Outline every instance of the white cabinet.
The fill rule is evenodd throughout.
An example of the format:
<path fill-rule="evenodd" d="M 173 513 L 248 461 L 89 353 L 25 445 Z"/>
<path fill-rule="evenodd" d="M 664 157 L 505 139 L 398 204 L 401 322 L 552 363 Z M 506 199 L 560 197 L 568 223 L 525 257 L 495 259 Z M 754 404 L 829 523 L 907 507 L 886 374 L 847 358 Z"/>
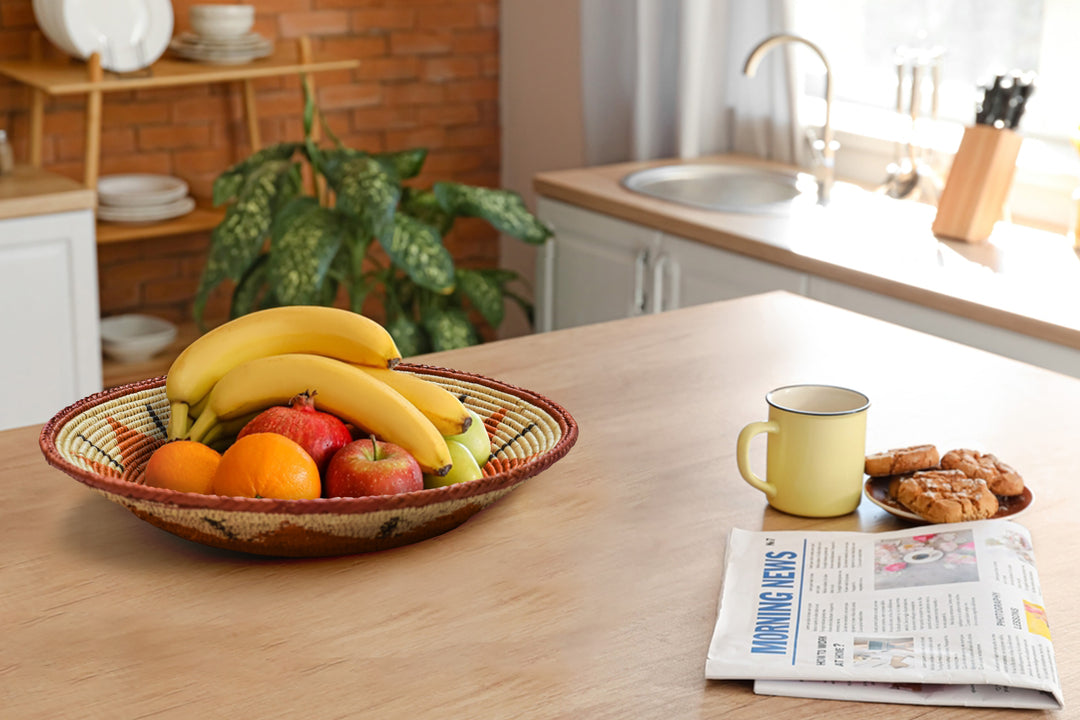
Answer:
<path fill-rule="evenodd" d="M 544 331 L 662 311 L 773 290 L 786 290 L 805 295 L 807 278 L 804 274 L 633 224 L 541 196 L 538 201 L 538 214 L 555 232 L 541 252 L 537 271 L 536 328 Z"/>
<path fill-rule="evenodd" d="M 0 314 L 0 385 L 4 392 L 4 401 L 0 406 L 0 429 L 42 423 L 67 405 L 102 388 L 95 233 L 91 209 L 0 219 L 0 307 L 4 308 Z"/>
<path fill-rule="evenodd" d="M 542 331 L 570 327 L 647 313 L 648 301 L 646 284 L 650 258 L 658 251 L 661 233 L 541 197 L 538 203 L 538 215 L 553 227 L 555 234 L 541 250 L 537 265 L 536 328 Z"/>
<path fill-rule="evenodd" d="M 676 237 L 541 196 L 537 214 L 554 228 L 554 235 L 541 252 L 536 296 L 537 330 L 544 331 L 672 309 L 775 290 L 784 290 L 817 299 L 823 302 L 1080 378 L 1080 351 L 1000 327 L 793 270 L 694 241 Z"/>
<path fill-rule="evenodd" d="M 826 303 L 1015 359 L 1080 378 L 1080 352 L 1071 348 L 917 304 L 879 294 L 811 275 L 808 287 L 808 296 Z"/>

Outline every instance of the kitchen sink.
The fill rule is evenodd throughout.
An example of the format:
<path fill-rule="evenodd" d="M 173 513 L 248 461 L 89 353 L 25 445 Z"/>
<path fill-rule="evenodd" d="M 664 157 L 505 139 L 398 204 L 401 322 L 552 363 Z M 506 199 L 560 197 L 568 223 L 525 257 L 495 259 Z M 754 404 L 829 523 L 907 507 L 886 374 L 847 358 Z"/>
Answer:
<path fill-rule="evenodd" d="M 716 211 L 756 214 L 785 214 L 797 203 L 812 203 L 816 201 L 817 184 L 815 178 L 807 173 L 772 170 L 745 165 L 688 163 L 653 167 L 631 173 L 622 179 L 622 185 L 631 191 L 664 200 Z"/>

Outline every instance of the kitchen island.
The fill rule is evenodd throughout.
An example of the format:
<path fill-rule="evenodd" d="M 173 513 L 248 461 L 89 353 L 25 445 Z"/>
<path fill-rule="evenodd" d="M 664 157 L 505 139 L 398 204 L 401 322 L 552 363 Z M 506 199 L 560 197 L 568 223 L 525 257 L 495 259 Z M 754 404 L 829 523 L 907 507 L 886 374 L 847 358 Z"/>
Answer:
<path fill-rule="evenodd" d="M 791 168 L 741 156 L 719 156 L 683 161 L 665 159 L 540 173 L 534 179 L 539 215 L 554 228 L 555 235 L 537 261 L 537 327 L 547 330 L 773 290 L 786 290 L 1065 373 L 1080 377 L 1080 259 L 1070 239 L 1061 234 L 999 221 L 987 243 L 977 244 L 938 238 L 930 231 L 937 209 L 921 202 L 894 199 L 846 182 L 836 183 L 829 207 L 816 206 L 813 195 L 803 195 L 783 213 L 741 213 L 707 210 L 631 192 L 621 182 L 627 175 L 651 167 L 681 163 L 722 164 L 788 172 Z"/>
<path fill-rule="evenodd" d="M 1071 551 L 1080 496 L 1071 437 L 1080 395 L 1077 380 L 786 293 L 771 293 L 653 315 L 541 334 L 417 358 L 422 362 L 472 371 L 537 391 L 567 408 L 580 425 L 580 439 L 566 457 L 457 529 L 427 541 L 385 552 L 326 559 L 274 560 L 206 548 L 161 532 L 46 464 L 37 446 L 39 425 L 0 432 L 0 520 L 6 550 L 0 558 L 0 601 L 6 642 L 0 674 L 0 704 L 5 718 L 101 717 L 648 718 L 954 718 L 981 717 L 987 711 L 756 696 L 749 681 L 706 681 L 704 666 L 721 587 L 726 539 L 731 528 L 877 531 L 908 526 L 866 500 L 850 516 L 813 520 L 776 513 L 737 474 L 735 440 L 742 425 L 765 417 L 764 393 L 788 383 L 819 382 L 855 387 L 871 397 L 867 444 L 870 450 L 932 442 L 942 447 L 971 446 L 993 452 L 1023 473 L 1035 499 L 1019 520 L 1031 530 L 1067 704 L 1080 693 L 1080 588 Z M 995 715 L 1032 718 L 1038 713 L 998 711 Z"/>

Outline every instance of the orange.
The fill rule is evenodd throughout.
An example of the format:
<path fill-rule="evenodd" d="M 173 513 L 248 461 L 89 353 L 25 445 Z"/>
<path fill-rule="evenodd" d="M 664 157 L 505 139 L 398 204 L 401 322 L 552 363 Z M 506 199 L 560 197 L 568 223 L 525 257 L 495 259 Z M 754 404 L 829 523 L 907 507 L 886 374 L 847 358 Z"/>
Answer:
<path fill-rule="evenodd" d="M 308 499 L 319 498 L 321 494 L 321 485 L 319 472 L 315 462 L 301 446 L 291 439 L 276 433 L 254 433 L 240 438 L 225 451 L 213 479 L 212 487 L 215 494 L 230 496 L 287 499 Z"/>
<path fill-rule="evenodd" d="M 151 456 L 145 468 L 144 485 L 186 492 L 209 494 L 214 476 L 222 457 L 218 452 L 201 443 L 188 440 L 175 440 L 158 447 Z"/>

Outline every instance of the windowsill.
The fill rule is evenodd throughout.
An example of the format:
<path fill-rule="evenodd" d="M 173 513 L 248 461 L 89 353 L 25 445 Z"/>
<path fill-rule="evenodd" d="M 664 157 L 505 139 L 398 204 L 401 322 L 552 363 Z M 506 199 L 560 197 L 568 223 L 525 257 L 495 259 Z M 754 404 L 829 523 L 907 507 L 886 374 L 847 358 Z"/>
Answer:
<path fill-rule="evenodd" d="M 1014 222 L 1064 233 L 1072 227 L 1077 211 L 1071 196 L 1080 184 L 1080 157 L 1068 141 L 1024 136 L 1007 210 Z M 895 112 L 835 101 L 832 110 L 832 128 L 839 147 L 836 156 L 837 176 L 874 187 L 883 181 L 889 164 L 906 155 L 905 142 L 911 127 L 910 119 Z M 925 159 L 941 178 L 945 177 L 965 127 L 955 122 L 920 118 L 916 125 L 917 143 L 927 149 Z M 824 102 L 818 98 L 806 98 L 807 118 L 803 121 L 812 126 L 820 125 L 824 114 Z"/>

